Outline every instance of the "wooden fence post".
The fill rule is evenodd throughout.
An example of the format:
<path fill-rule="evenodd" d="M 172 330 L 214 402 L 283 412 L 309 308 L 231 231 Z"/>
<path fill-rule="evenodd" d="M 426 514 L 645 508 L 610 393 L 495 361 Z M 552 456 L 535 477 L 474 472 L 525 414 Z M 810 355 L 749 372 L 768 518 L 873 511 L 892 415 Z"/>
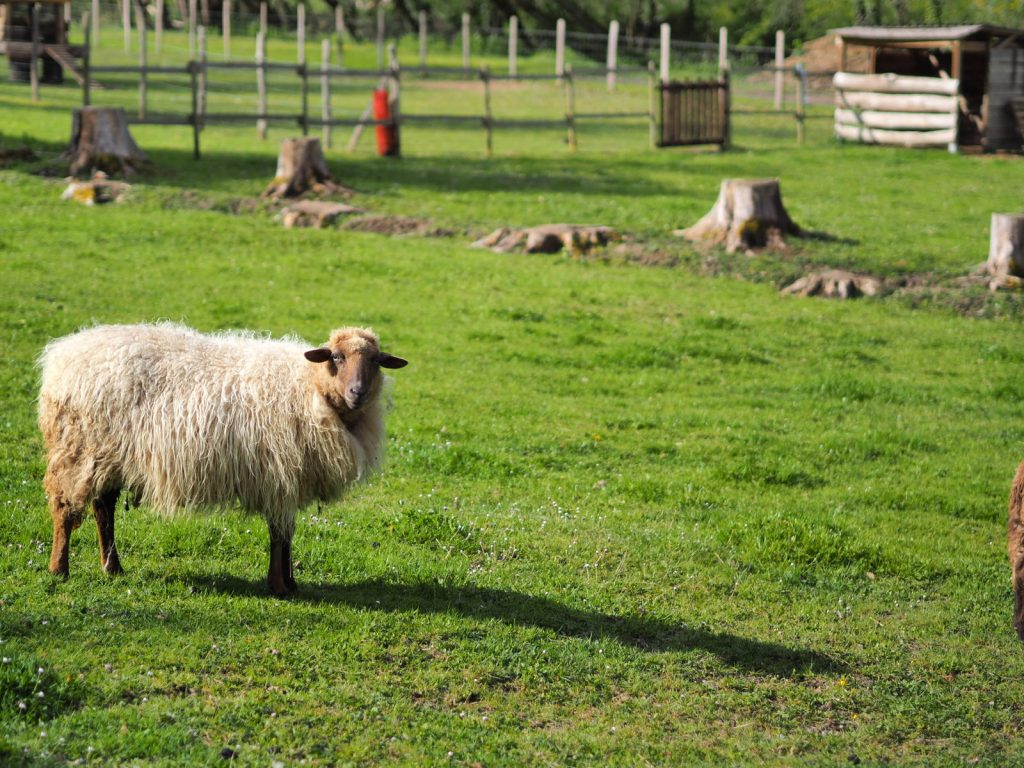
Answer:
<path fill-rule="evenodd" d="M 565 59 L 565 48 L 566 28 L 565 19 L 559 18 L 556 23 L 555 64 L 555 74 L 560 78 L 564 75 Z"/>
<path fill-rule="evenodd" d="M 607 45 L 607 56 L 606 60 L 607 78 L 607 89 L 610 94 L 615 91 L 616 83 L 617 57 L 617 48 L 619 32 L 619 22 L 616 20 L 610 21 Z"/>
<path fill-rule="evenodd" d="M 344 51 L 346 30 L 344 16 L 344 11 L 340 2 L 335 9 L 335 23 L 336 41 L 338 52 L 338 64 L 339 68 L 344 68 Z"/>
<path fill-rule="evenodd" d="M 139 118 L 145 118 L 147 105 L 147 55 L 145 11 L 141 5 L 136 5 L 136 15 L 139 39 Z"/>
<path fill-rule="evenodd" d="M 386 37 L 385 14 L 383 4 L 378 4 L 377 8 L 376 23 L 377 66 L 378 70 L 384 70 L 385 37 Z"/>
<path fill-rule="evenodd" d="M 263 34 L 264 45 L 266 41 L 268 30 L 268 6 L 265 0 L 259 4 L 259 34 Z"/>
<path fill-rule="evenodd" d="M 156 14 L 154 22 L 155 30 L 154 44 L 155 48 L 155 53 L 159 56 L 162 50 L 162 46 L 164 25 L 165 0 L 156 0 Z"/>
<path fill-rule="evenodd" d="M 323 38 L 321 48 L 321 117 L 323 122 L 322 129 L 322 140 L 325 148 L 331 149 L 331 127 L 329 123 L 331 116 L 330 77 L 329 73 L 331 44 L 329 38 Z"/>
<path fill-rule="evenodd" d="M 83 22 L 84 34 L 84 48 L 82 56 L 83 62 L 83 106 L 89 106 L 91 99 L 91 75 L 90 68 L 91 46 L 91 28 L 87 23 Z"/>
<path fill-rule="evenodd" d="M 427 64 L 427 47 L 428 43 L 427 14 L 426 10 L 420 10 L 418 16 L 419 52 L 419 63 L 421 68 L 426 68 Z"/>
<path fill-rule="evenodd" d="M 130 52 L 131 40 L 131 0 L 122 0 L 122 5 L 121 10 L 123 31 L 124 51 L 126 54 Z"/>
<path fill-rule="evenodd" d="M 223 59 L 230 62 L 231 56 L 231 0 L 223 0 L 222 9 L 222 27 L 223 49 Z"/>
<path fill-rule="evenodd" d="M 257 80 L 257 92 L 258 112 L 260 116 L 257 120 L 257 135 L 259 140 L 267 140 L 267 122 L 264 116 L 267 114 L 266 60 L 266 33 L 262 31 L 257 34 L 256 46 Z M 266 7 L 265 2 L 262 7 Z"/>
<path fill-rule="evenodd" d="M 575 93 L 572 63 L 566 65 L 564 80 L 566 87 L 566 112 L 567 134 L 568 147 L 570 151 L 575 151 L 577 147 L 575 124 Z"/>
<path fill-rule="evenodd" d="M 726 27 L 721 27 L 719 31 L 719 70 L 722 71 L 727 70 L 729 66 L 728 49 L 728 32 Z"/>
<path fill-rule="evenodd" d="M 663 23 L 660 28 L 660 77 L 662 82 L 668 82 L 670 75 L 670 40 L 671 30 L 669 24 Z"/>
<path fill-rule="evenodd" d="M 784 96 L 784 72 L 782 71 L 785 61 L 784 51 L 785 47 L 785 32 L 781 29 L 776 31 L 775 56 L 775 70 L 774 109 L 781 110 L 783 106 Z"/>
<path fill-rule="evenodd" d="M 518 19 L 516 15 L 512 15 L 509 19 L 508 42 L 508 57 L 509 75 L 513 78 L 517 76 L 518 23 Z"/>
<path fill-rule="evenodd" d="M 479 74 L 484 87 L 484 117 L 483 122 L 485 130 L 485 157 L 491 157 L 493 149 L 492 136 L 493 124 L 491 105 L 490 76 L 489 67 L 486 63 L 481 69 Z"/>
<path fill-rule="evenodd" d="M 649 138 L 649 144 L 652 149 L 657 146 L 657 133 L 656 129 L 657 125 L 655 107 L 655 90 L 657 79 L 657 72 L 653 61 L 648 61 L 648 116 Z"/>
<path fill-rule="evenodd" d="M 30 35 L 31 39 L 30 64 L 30 74 L 31 98 L 33 102 L 38 102 L 39 98 L 39 75 L 38 71 L 39 57 L 39 15 L 40 7 L 39 3 L 33 3 L 31 7 Z"/>
<path fill-rule="evenodd" d="M 309 131 L 308 108 L 308 69 L 304 61 L 297 66 L 297 73 L 300 77 L 301 105 L 301 113 L 299 120 L 302 130 L 302 135 L 307 136 Z"/>
<path fill-rule="evenodd" d="M 470 67 L 470 17 L 468 13 L 463 13 L 461 18 L 462 48 L 462 55 L 463 69 L 468 70 Z"/>
<path fill-rule="evenodd" d="M 401 93 L 400 66 L 397 55 L 396 43 L 390 43 L 388 47 L 388 58 L 389 78 L 388 82 L 389 96 L 389 104 L 396 145 L 395 156 L 400 155 L 401 139 L 401 114 L 400 97 Z"/>
<path fill-rule="evenodd" d="M 797 126 L 797 139 L 798 145 L 803 145 L 805 134 L 805 109 L 807 98 L 807 80 L 806 71 L 801 63 L 796 66 L 797 86 L 797 105 L 795 115 Z"/>
<path fill-rule="evenodd" d="M 198 63 L 194 60 L 190 60 L 188 64 L 188 69 L 190 76 L 192 108 L 191 120 L 193 129 L 193 151 L 194 159 L 200 159 L 200 148 L 198 102 Z"/>
<path fill-rule="evenodd" d="M 200 70 L 199 75 L 199 96 L 200 128 L 204 127 L 202 120 L 206 112 L 207 84 L 207 50 L 206 27 L 201 25 L 197 30 L 198 34 L 198 39 Z"/>
<path fill-rule="evenodd" d="M 306 31 L 306 16 L 304 3 L 299 3 L 297 7 L 297 20 L 296 24 L 297 42 L 297 64 L 304 65 L 306 61 L 305 41 Z"/>
<path fill-rule="evenodd" d="M 99 0 L 92 0 L 91 22 L 92 24 L 92 45 L 99 47 L 100 33 L 100 11 Z"/>
<path fill-rule="evenodd" d="M 189 0 L 188 7 L 188 18 L 187 22 L 188 30 L 188 55 L 190 60 L 196 58 L 196 38 L 197 16 L 197 0 Z"/>

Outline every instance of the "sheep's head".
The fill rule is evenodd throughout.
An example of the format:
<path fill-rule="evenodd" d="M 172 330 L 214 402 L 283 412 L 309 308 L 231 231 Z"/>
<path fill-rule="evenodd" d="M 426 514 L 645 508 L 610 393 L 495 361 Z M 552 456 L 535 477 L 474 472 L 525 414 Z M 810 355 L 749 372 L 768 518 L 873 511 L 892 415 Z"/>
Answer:
<path fill-rule="evenodd" d="M 329 393 L 325 392 L 334 406 L 352 412 L 357 412 L 364 406 L 378 397 L 382 384 L 381 368 L 397 369 L 406 366 L 408 361 L 381 351 L 377 336 L 371 330 L 358 328 L 344 328 L 333 332 L 327 345 L 304 352 L 306 360 L 323 365 L 322 371 L 329 379 Z"/>

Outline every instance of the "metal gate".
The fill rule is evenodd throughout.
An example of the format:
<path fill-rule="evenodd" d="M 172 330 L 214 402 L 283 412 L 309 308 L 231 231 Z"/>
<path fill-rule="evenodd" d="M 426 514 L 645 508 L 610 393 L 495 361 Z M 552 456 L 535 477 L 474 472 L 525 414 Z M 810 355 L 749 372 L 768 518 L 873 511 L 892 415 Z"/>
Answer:
<path fill-rule="evenodd" d="M 660 136 L 659 147 L 705 144 L 718 144 L 724 148 L 729 143 L 729 82 L 727 76 L 721 80 L 705 81 L 673 81 L 661 84 Z"/>

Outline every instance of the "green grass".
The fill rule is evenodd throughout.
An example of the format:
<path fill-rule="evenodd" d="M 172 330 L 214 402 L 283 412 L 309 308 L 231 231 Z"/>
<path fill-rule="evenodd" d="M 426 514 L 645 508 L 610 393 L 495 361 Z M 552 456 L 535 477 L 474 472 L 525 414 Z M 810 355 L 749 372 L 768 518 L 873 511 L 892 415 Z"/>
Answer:
<path fill-rule="evenodd" d="M 795 263 L 828 263 L 894 276 L 915 272 L 960 275 L 986 256 L 989 213 L 1015 209 L 1024 167 L 1019 161 L 831 145 L 824 120 L 797 149 L 787 123 L 738 119 L 733 153 L 649 151 L 614 131 L 581 132 L 580 151 L 571 156 L 552 134 L 519 133 L 484 161 L 479 131 L 407 130 L 400 162 L 329 152 L 328 163 L 373 212 L 429 218 L 458 232 L 451 238 L 386 237 L 349 231 L 283 230 L 264 209 L 234 213 L 272 177 L 277 138 L 260 145 L 250 129 L 208 128 L 201 163 L 191 161 L 187 129 L 135 128 L 154 165 L 123 204 L 90 209 L 59 201 L 60 181 L 40 176 L 66 139 L 75 89 L 45 89 L 43 105 L 31 107 L 24 87 L 0 82 L 2 148 L 28 142 L 43 158 L 0 170 L 0 527 L 0 658 L 0 763 L 217 764 L 229 748 L 241 764 L 809 764 L 1017 764 L 1022 758 L 1017 732 L 1024 662 L 1012 628 L 1004 517 L 1009 480 L 1022 452 L 1019 381 L 1024 338 L 1012 297 L 984 300 L 985 321 L 892 298 L 845 303 L 780 298 L 771 282 Z M 35 425 L 36 357 L 47 340 L 88 324 L 164 319 L 208 329 L 246 327 L 321 341 L 338 324 L 372 323 L 390 350 L 412 361 L 395 376 L 388 464 L 380 477 L 339 503 L 303 512 L 295 543 L 302 593 L 288 602 L 266 596 L 267 535 L 261 521 L 228 513 L 165 521 L 142 509 L 119 512 L 117 536 L 126 577 L 103 578 L 89 522 L 73 536 L 70 581 L 55 583 L 45 571 L 51 530 L 42 490 L 43 452 Z M 798 223 L 842 239 L 806 241 L 782 256 L 719 258 L 726 277 L 695 275 L 706 256 L 666 237 L 710 208 L 721 177 L 781 176 L 786 203 Z M 472 232 L 555 220 L 609 223 L 678 257 L 676 269 L 545 256 L 496 255 L 466 248 Z M 424 104 L 451 99 L 423 88 Z"/>

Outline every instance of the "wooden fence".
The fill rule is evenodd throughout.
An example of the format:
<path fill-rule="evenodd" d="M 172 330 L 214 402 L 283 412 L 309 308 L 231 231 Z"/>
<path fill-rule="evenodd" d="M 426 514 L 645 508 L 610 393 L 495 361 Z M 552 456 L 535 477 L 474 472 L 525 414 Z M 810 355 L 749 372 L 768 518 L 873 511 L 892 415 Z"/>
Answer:
<path fill-rule="evenodd" d="M 648 111 L 588 113 L 576 112 L 575 81 L 582 76 L 605 77 L 605 70 L 584 71 L 576 75 L 571 64 L 567 64 L 562 74 L 492 74 L 488 67 L 473 69 L 416 66 L 412 71 L 425 76 L 438 75 L 476 79 L 482 84 L 482 115 L 470 115 L 401 113 L 398 107 L 403 72 L 392 48 L 387 69 L 356 69 L 329 66 L 330 54 L 329 41 L 324 41 L 320 66 L 272 62 L 266 59 L 265 36 L 258 36 L 256 61 L 211 61 L 206 54 L 206 28 L 200 27 L 197 34 L 198 57 L 183 66 L 152 66 L 147 63 L 144 37 L 140 36 L 138 66 L 96 66 L 91 63 L 89 42 L 90 28 L 86 25 L 86 43 L 83 49 L 82 105 L 92 104 L 95 75 L 107 74 L 133 74 L 138 76 L 139 109 L 137 115 L 128 115 L 129 124 L 188 126 L 192 128 L 194 157 L 200 158 L 200 132 L 208 125 L 254 122 L 260 139 L 266 139 L 267 123 L 284 123 L 298 126 L 306 136 L 313 127 L 322 128 L 325 147 L 331 146 L 333 127 L 355 127 L 354 140 L 365 126 L 428 123 L 477 123 L 483 128 L 485 154 L 492 154 L 494 129 L 565 128 L 569 150 L 577 149 L 577 124 L 581 121 L 647 119 L 650 145 L 655 145 L 654 67 L 628 69 L 648 73 Z M 491 85 L 500 80 L 557 82 L 565 91 L 565 116 L 558 119 L 495 119 L 491 111 Z M 371 117 L 369 107 L 359 118 L 334 118 L 330 112 L 332 81 L 355 78 L 376 80 L 378 88 L 388 87 L 392 112 L 390 118 L 379 120 Z M 206 109 L 208 74 L 217 70 L 240 70 L 253 72 L 258 108 L 256 112 L 211 112 Z M 191 108 L 188 114 L 153 113 L 148 108 L 148 77 L 155 74 L 178 75 L 188 79 L 191 96 Z M 267 76 L 268 71 L 290 73 L 296 77 L 301 99 L 299 112 L 273 112 L 268 109 Z M 310 114 L 309 99 L 311 80 L 320 84 L 321 113 L 319 117 Z M 349 150 L 354 149 L 354 142 L 349 141 Z"/>

